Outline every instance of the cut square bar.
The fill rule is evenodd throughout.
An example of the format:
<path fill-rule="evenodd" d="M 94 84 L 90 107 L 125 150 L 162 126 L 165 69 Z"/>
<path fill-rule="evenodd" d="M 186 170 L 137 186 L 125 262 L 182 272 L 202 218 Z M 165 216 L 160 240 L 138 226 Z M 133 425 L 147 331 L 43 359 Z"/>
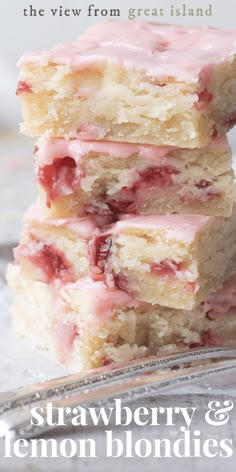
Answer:
<path fill-rule="evenodd" d="M 15 330 L 18 334 L 25 337 L 36 346 L 49 350 L 55 355 L 59 361 L 73 371 L 85 371 L 115 362 L 123 362 L 153 354 L 165 354 L 194 347 L 235 344 L 236 340 L 236 280 L 235 276 L 228 280 L 220 291 L 209 296 L 207 300 L 192 311 L 179 310 L 148 304 L 138 304 L 125 292 L 116 288 L 109 288 L 104 282 L 83 278 L 74 283 L 70 283 L 60 286 L 32 280 L 19 265 L 11 265 L 8 269 L 8 280 L 15 293 L 13 308 L 13 319 Z"/>
<path fill-rule="evenodd" d="M 77 139 L 71 140 L 42 138 L 35 150 L 35 160 L 37 181 L 40 189 L 41 201 L 45 216 L 52 218 L 59 218 L 92 215 L 116 217 L 119 213 L 140 214 L 185 213 L 195 213 L 220 216 L 230 216 L 232 212 L 234 193 L 234 175 L 231 165 L 231 152 L 226 136 L 215 140 L 208 146 L 198 149 L 183 149 L 164 146 L 160 147 L 149 145 L 95 141 L 82 141 Z"/>
<path fill-rule="evenodd" d="M 69 42 L 58 45 L 48 52 L 30 52 L 24 55 L 19 62 L 21 70 L 17 93 L 22 100 L 24 121 L 22 130 L 26 135 L 39 136 L 45 133 L 54 137 L 60 137 L 131 142 L 192 148 L 206 146 L 214 137 L 224 135 L 236 122 L 236 31 L 204 27 L 179 26 L 137 21 L 132 22 L 119 20 L 94 25 L 74 42 Z"/>
<path fill-rule="evenodd" d="M 116 285 L 132 294 L 140 301 L 167 306 L 174 308 L 191 310 L 204 300 L 210 292 L 216 290 L 231 273 L 233 262 L 236 256 L 236 211 L 230 218 L 210 217 L 199 215 L 155 215 L 151 216 L 127 218 L 117 222 L 112 228 L 107 231 L 107 241 L 112 234 L 112 246 L 106 264 L 108 268 L 104 269 L 112 272 Z M 95 234 L 90 245 L 94 260 L 99 259 L 99 235 L 97 242 Z"/>
<path fill-rule="evenodd" d="M 51 220 L 42 219 L 40 211 L 33 206 L 26 217 L 26 225 L 21 238 L 21 243 L 15 250 L 15 259 L 31 276 L 33 280 L 49 283 L 57 281 L 59 284 L 76 282 L 79 278 L 90 275 L 94 280 L 106 282 L 110 288 L 117 288 L 126 292 L 136 301 L 191 310 L 206 298 L 209 293 L 219 288 L 227 277 L 232 273 L 232 265 L 236 257 L 236 212 L 231 218 L 213 217 L 198 215 L 160 215 L 137 217 L 128 217 L 99 229 L 91 218 Z"/>
<path fill-rule="evenodd" d="M 26 273 L 29 278 L 46 283 L 50 283 L 56 281 L 63 283 L 74 282 L 80 277 L 87 275 L 89 271 L 89 261 L 87 252 L 88 244 L 94 233 L 97 227 L 92 218 L 72 218 L 52 220 L 43 219 L 41 209 L 36 205 L 32 205 L 24 217 L 24 228 L 21 236 L 20 243 L 14 250 L 15 261 L 21 264 L 21 271 Z"/>

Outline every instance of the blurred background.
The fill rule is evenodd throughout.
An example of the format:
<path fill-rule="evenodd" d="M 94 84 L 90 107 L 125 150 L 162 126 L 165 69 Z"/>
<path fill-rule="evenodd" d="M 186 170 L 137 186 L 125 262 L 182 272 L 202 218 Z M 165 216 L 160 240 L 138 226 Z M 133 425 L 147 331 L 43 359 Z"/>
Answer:
<path fill-rule="evenodd" d="M 129 9 L 133 9 L 137 19 L 171 23 L 215 26 L 225 28 L 236 28 L 235 12 L 235 0 L 185 0 L 66 0 L 18 0 L 14 2 L 1 2 L 0 11 L 1 18 L 0 45 L 0 135 L 0 184 L 2 205 L 0 215 L 0 244 L 15 244 L 19 236 L 22 214 L 36 197 L 36 191 L 33 180 L 33 163 L 32 152 L 34 144 L 32 139 L 19 134 L 20 111 L 19 102 L 15 95 L 18 71 L 15 65 L 18 59 L 26 50 L 49 49 L 56 43 L 74 39 L 89 26 L 98 21 L 109 20 L 109 16 L 104 17 L 99 12 L 97 16 L 88 16 L 88 6 L 92 4 L 101 11 L 103 9 L 119 8 L 120 12 L 120 18 L 128 18 Z M 170 16 L 170 6 L 183 9 L 183 4 L 188 8 L 201 8 L 205 10 L 211 6 L 212 16 Z M 51 7 L 60 10 L 76 8 L 82 10 L 80 16 L 53 16 L 50 12 Z M 137 17 L 137 10 L 147 8 L 164 9 L 165 16 L 144 17 L 144 15 Z M 37 10 L 42 9 L 46 10 L 44 16 L 24 16 L 24 8 L 29 12 L 30 5 Z M 231 143 L 236 150 L 236 141 L 235 130 L 229 134 Z"/>

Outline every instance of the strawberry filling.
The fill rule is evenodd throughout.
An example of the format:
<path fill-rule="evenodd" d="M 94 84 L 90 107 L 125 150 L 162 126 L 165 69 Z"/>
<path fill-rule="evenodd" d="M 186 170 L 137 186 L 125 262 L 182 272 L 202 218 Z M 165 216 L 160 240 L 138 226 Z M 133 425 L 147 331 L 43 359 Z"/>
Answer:
<path fill-rule="evenodd" d="M 198 101 L 201 102 L 210 103 L 213 99 L 213 95 L 206 89 L 208 88 L 204 88 L 199 94 L 198 92 Z"/>
<path fill-rule="evenodd" d="M 39 253 L 35 257 L 35 263 L 43 268 L 47 276 L 49 283 L 54 279 L 59 279 L 65 283 L 71 281 L 72 277 L 72 270 L 71 266 L 66 259 L 64 254 L 60 251 L 52 246 L 46 244 Z"/>
<path fill-rule="evenodd" d="M 183 203 L 190 203 L 195 201 L 204 202 L 211 200 L 211 199 L 216 197 L 220 197 L 222 195 L 218 192 L 214 192 L 209 188 L 212 187 L 213 183 L 212 181 L 208 181 L 203 179 L 202 180 L 195 184 L 194 187 L 200 191 L 195 193 L 190 190 L 185 192 L 185 193 L 180 196 L 180 201 Z"/>
<path fill-rule="evenodd" d="M 167 259 L 168 260 L 163 260 L 158 263 L 151 263 L 150 265 L 151 273 L 159 277 L 167 278 L 171 278 L 176 276 L 177 272 L 182 272 L 183 274 L 186 270 L 186 269 L 183 262 L 179 262 L 179 263 L 173 260 Z M 189 293 L 195 293 L 199 290 L 199 286 L 197 282 L 189 282 L 185 281 L 184 288 L 185 291 Z"/>
<path fill-rule="evenodd" d="M 63 157 L 65 158 L 60 158 L 54 159 L 53 163 L 49 165 L 43 167 L 38 169 L 37 179 L 44 189 L 46 193 L 47 202 L 47 206 L 50 207 L 50 202 L 60 195 L 68 195 L 72 193 L 80 187 L 81 173 L 78 169 L 74 160 L 68 156 Z"/>
<path fill-rule="evenodd" d="M 106 198 L 106 203 L 111 211 L 111 212 L 115 214 L 118 213 L 129 213 L 136 214 L 136 203 L 132 201 L 126 200 L 117 200 L 110 198 Z"/>
<path fill-rule="evenodd" d="M 91 272 L 95 275 L 103 274 L 105 270 L 105 266 L 111 249 L 112 243 L 112 238 L 110 234 L 94 236 L 89 243 L 88 248 L 89 258 L 90 262 Z"/>
<path fill-rule="evenodd" d="M 105 201 L 111 211 L 115 213 L 128 213 L 137 214 L 137 193 L 154 189 L 165 189 L 173 187 L 175 184 L 174 180 L 174 176 L 180 173 L 178 169 L 177 169 L 172 166 L 163 166 L 161 167 L 150 167 L 140 172 L 139 173 L 139 178 L 134 183 L 131 187 L 123 187 L 121 190 L 121 199 L 114 199 L 109 197 L 105 197 Z"/>
<path fill-rule="evenodd" d="M 172 260 L 164 260 L 157 263 L 151 263 L 150 268 L 151 268 L 151 272 L 156 275 L 161 277 L 165 276 L 170 277 L 175 276 L 176 272 L 179 271 L 183 270 L 183 264 L 181 263 L 177 263 L 176 261 Z"/>
<path fill-rule="evenodd" d="M 175 184 L 174 183 L 173 176 L 179 174 L 179 170 L 171 166 L 164 166 L 160 167 L 151 167 L 139 172 L 140 177 L 137 182 L 135 182 L 131 189 L 134 193 L 135 192 L 140 189 L 154 187 L 169 187 Z"/>
<path fill-rule="evenodd" d="M 113 280 L 116 287 L 120 289 L 125 291 L 129 289 L 130 288 L 130 284 L 127 277 L 123 274 L 121 273 L 117 274 L 113 273 Z"/>
<path fill-rule="evenodd" d="M 216 346 L 221 344 L 222 342 L 222 340 L 218 335 L 214 334 L 210 329 L 202 333 L 201 338 L 201 342 L 197 343 L 193 343 L 189 345 L 189 347 L 190 349 L 194 348 L 198 348 L 212 346 Z"/>
<path fill-rule="evenodd" d="M 17 96 L 21 94 L 22 93 L 32 93 L 33 91 L 31 85 L 24 81 L 19 81 L 17 86 L 16 93 Z"/>
<path fill-rule="evenodd" d="M 187 282 L 185 288 L 186 292 L 191 293 L 195 293 L 197 292 L 199 288 L 199 284 L 196 282 Z"/>
<path fill-rule="evenodd" d="M 103 367 L 109 366 L 113 361 L 110 359 L 105 358 L 102 362 Z"/>
<path fill-rule="evenodd" d="M 61 280 L 64 283 L 73 282 L 73 272 L 71 264 L 67 260 L 63 252 L 51 245 L 43 244 L 39 241 L 33 241 L 31 245 L 21 245 L 16 248 L 14 252 L 16 262 L 19 262 L 23 258 L 29 260 L 37 269 L 37 279 L 45 283 L 50 283 L 57 279 Z"/>

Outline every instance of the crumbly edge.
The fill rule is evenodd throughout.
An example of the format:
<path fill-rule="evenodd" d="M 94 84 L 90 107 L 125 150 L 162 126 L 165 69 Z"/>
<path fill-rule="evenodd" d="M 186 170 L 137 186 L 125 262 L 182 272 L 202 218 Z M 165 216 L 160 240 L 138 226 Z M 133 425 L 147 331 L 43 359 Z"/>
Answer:
<path fill-rule="evenodd" d="M 49 246 L 51 245 L 63 253 L 66 257 L 66 259 L 72 266 L 75 279 L 87 274 L 89 270 L 89 263 L 87 255 L 87 241 L 76 233 L 64 227 L 59 227 L 41 222 L 37 223 L 32 220 L 29 225 L 26 226 L 22 233 L 20 243 L 27 246 L 31 244 L 34 240 L 39 241 L 42 245 L 44 244 Z M 27 257 L 26 258 L 22 257 L 20 262 L 23 270 L 34 278 L 35 266 L 31 264 Z"/>
<path fill-rule="evenodd" d="M 195 291 L 191 290 L 199 276 L 197 260 L 195 256 L 193 244 L 182 241 L 178 241 L 173 238 L 169 238 L 164 230 L 160 231 L 149 229 L 148 233 L 144 228 L 143 230 L 129 227 L 122 230 L 116 237 L 112 247 L 112 251 L 109 263 L 114 273 L 123 279 L 125 277 L 126 290 L 132 292 L 141 301 L 176 308 L 182 308 L 191 309 L 197 305 Z M 151 272 L 151 263 L 159 264 L 163 261 L 173 261 L 177 264 L 183 264 L 187 271 L 178 273 L 178 277 L 174 276 L 161 276 Z"/>
<path fill-rule="evenodd" d="M 196 256 L 198 260 L 200 288 L 198 295 L 200 301 L 205 298 L 208 293 L 221 287 L 225 279 L 229 277 L 232 274 L 236 257 L 236 213 L 234 208 L 233 215 L 229 218 L 216 218 L 207 224 L 203 231 L 199 233 L 195 246 Z"/>
<path fill-rule="evenodd" d="M 113 235 L 113 242 L 111 250 L 105 265 L 105 275 L 110 281 L 110 274 L 114 274 L 116 283 L 141 301 L 175 308 L 192 309 L 205 299 L 208 293 L 220 287 L 226 277 L 230 275 L 236 255 L 236 212 L 232 217 L 226 218 L 219 217 L 210 220 L 196 235 L 193 241 L 176 240 L 173 235 L 171 238 L 165 230 L 145 229 L 128 227 Z M 88 255 L 88 242 L 77 233 L 71 230 L 40 222 L 31 222 L 22 235 L 20 243 L 28 247 L 36 240 L 48 246 L 52 245 L 54 249 L 59 249 L 65 256 L 72 268 L 73 277 L 72 282 L 90 273 L 90 261 Z M 20 261 L 23 270 L 33 278 L 41 280 L 38 276 L 38 270 L 28 257 L 21 256 Z M 159 264 L 163 267 L 164 260 L 164 273 L 166 262 L 173 266 L 174 272 L 170 274 L 160 273 L 158 267 L 152 264 Z"/>
<path fill-rule="evenodd" d="M 50 64 L 46 66 L 40 66 L 33 64 L 28 64 L 22 67 L 20 79 L 30 85 L 34 93 L 22 93 L 24 124 L 21 130 L 26 134 L 37 136 L 48 133 L 54 136 L 64 136 L 73 137 L 78 136 L 77 128 L 91 125 L 97 129 L 95 139 L 101 139 L 140 142 L 155 144 L 165 144 L 191 148 L 203 146 L 208 143 L 215 132 L 221 135 L 229 130 L 235 124 L 236 98 L 236 58 L 232 57 L 212 67 L 210 75 L 202 71 L 202 76 L 198 83 L 180 82 L 164 78 L 155 78 L 146 76 L 143 72 L 127 70 L 118 66 L 106 64 L 101 68 L 93 68 L 73 73 L 69 66 Z M 209 103 L 198 102 L 198 95 L 205 91 L 208 97 L 213 96 Z M 78 108 L 80 112 L 80 116 L 78 121 Z"/>
<path fill-rule="evenodd" d="M 202 83 L 180 82 L 168 79 L 161 79 L 158 83 L 157 78 L 149 77 L 140 71 L 128 70 L 114 65 L 104 64 L 104 68 L 94 68 L 73 72 L 68 66 L 50 64 L 46 66 L 40 66 L 33 64 L 26 64 L 21 71 L 20 80 L 28 84 L 33 91 L 21 94 L 24 123 L 21 128 L 23 133 L 34 136 L 39 136 L 45 133 L 55 136 L 79 137 L 83 138 L 83 132 L 91 131 L 90 138 L 120 141 L 126 141 L 194 148 L 203 146 L 209 142 L 212 133 L 213 121 L 208 115 L 205 107 L 194 106 L 199 102 L 197 92 L 201 92 Z"/>
<path fill-rule="evenodd" d="M 169 153 L 165 166 L 171 165 L 181 173 L 173 175 L 174 187 L 160 187 L 148 189 L 137 191 L 135 203 L 135 214 L 167 213 L 178 212 L 207 214 L 218 216 L 231 216 L 235 190 L 234 185 L 234 175 L 231 165 L 231 154 L 229 146 L 217 149 L 208 148 L 189 150 L 175 150 Z M 121 188 L 131 188 L 133 183 L 138 182 L 140 178 L 140 173 L 148 169 L 154 169 L 157 164 L 154 159 L 145 159 L 139 155 L 134 155 L 127 158 L 112 158 L 107 155 L 101 155 L 97 153 L 90 153 L 81 160 L 80 168 L 86 176 L 81 179 L 81 188 L 68 195 L 60 195 L 50 202 L 50 208 L 48 208 L 46 195 L 43 187 L 39 183 L 39 189 L 42 206 L 45 216 L 51 218 L 69 216 L 82 216 L 96 207 L 98 213 L 110 212 L 109 206 L 104 202 L 104 194 L 108 199 L 121 201 L 126 198 Z M 210 186 L 205 189 L 198 189 L 199 182 L 212 182 Z M 211 192 L 211 198 L 204 197 L 204 192 Z M 127 193 L 127 200 L 132 199 L 132 194 Z M 127 212 L 133 212 L 128 209 L 127 202 Z"/>
<path fill-rule="evenodd" d="M 229 192 L 229 188 L 227 185 L 227 194 L 222 196 L 215 195 L 208 200 L 203 202 L 193 201 L 181 203 L 178 198 L 170 197 L 172 198 L 162 197 L 158 194 L 146 195 L 145 202 L 135 206 L 135 214 L 140 215 L 176 213 L 180 213 L 203 214 L 211 216 L 231 216 L 232 210 L 232 202 L 234 193 Z M 99 198 L 95 199 L 85 198 L 84 194 L 79 191 L 69 196 L 60 196 L 52 202 L 50 208 L 47 207 L 45 193 L 41 190 L 40 194 L 41 198 L 41 205 L 44 216 L 51 219 L 58 218 L 63 218 L 65 214 L 68 217 L 84 216 L 95 211 L 98 215 L 111 212 L 107 205 L 102 202 Z M 127 210 L 123 209 L 127 213 L 132 214 L 132 208 L 127 206 Z M 118 198 L 118 195 L 114 195 L 114 200 Z"/>
<path fill-rule="evenodd" d="M 176 310 L 157 306 L 145 305 L 137 309 L 117 308 L 113 311 L 113 315 L 109 320 L 91 323 L 79 315 L 83 310 L 83 297 L 69 297 L 70 311 L 67 315 L 66 323 L 76 320 L 81 334 L 74 343 L 73 348 L 64 361 L 70 370 L 86 370 L 105 365 L 111 362 L 123 362 L 153 354 L 171 353 L 180 349 L 187 349 L 189 345 L 201 343 L 201 336 L 210 329 L 216 343 L 219 338 L 229 344 L 235 342 L 236 332 L 236 313 L 226 314 L 227 318 L 219 317 L 210 322 L 205 316 L 201 305 L 193 311 Z M 19 267 L 11 265 L 8 269 L 8 281 L 14 292 L 13 316 L 14 326 L 16 333 L 29 339 L 35 346 L 47 349 L 58 356 L 58 350 L 55 346 L 54 332 L 56 323 L 53 313 L 51 286 L 38 282 L 34 282 L 23 275 Z"/>
<path fill-rule="evenodd" d="M 235 125 L 236 119 L 236 54 L 227 59 L 226 61 L 220 62 L 211 67 L 211 74 L 208 78 L 208 74 L 206 71 L 206 76 L 207 86 L 209 91 L 213 97 L 210 108 L 210 115 L 215 124 L 215 130 L 220 134 L 226 132 Z"/>
<path fill-rule="evenodd" d="M 208 222 L 196 236 L 194 240 L 190 243 L 169 238 L 164 230 L 157 231 L 149 229 L 149 231 L 133 228 L 126 228 L 118 234 L 112 247 L 112 252 L 110 260 L 110 265 L 115 273 L 125 280 L 127 290 L 133 292 L 142 301 L 154 304 L 157 303 L 166 306 L 191 310 L 206 298 L 207 294 L 221 286 L 225 278 L 230 275 L 236 255 L 236 214 L 229 218 L 216 218 Z M 176 275 L 162 276 L 151 272 L 151 264 L 167 260 L 180 264 L 186 268 L 185 272 L 177 271 Z"/>

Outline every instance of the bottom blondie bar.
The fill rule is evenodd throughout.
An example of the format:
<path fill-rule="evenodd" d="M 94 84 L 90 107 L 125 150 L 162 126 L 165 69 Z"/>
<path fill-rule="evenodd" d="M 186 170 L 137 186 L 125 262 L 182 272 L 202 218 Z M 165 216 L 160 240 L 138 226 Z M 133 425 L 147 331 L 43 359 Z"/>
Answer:
<path fill-rule="evenodd" d="M 15 299 L 13 309 L 15 329 L 17 333 L 26 337 L 36 346 L 47 349 L 55 354 L 59 361 L 72 371 L 85 371 L 115 362 L 123 362 L 153 354 L 169 353 L 193 347 L 236 343 L 236 276 L 231 276 L 220 290 L 208 296 L 206 300 L 193 310 L 174 309 L 161 306 L 138 302 L 124 291 L 117 288 L 110 288 L 102 281 L 95 281 L 88 277 L 82 277 L 75 282 L 62 284 L 58 280 L 51 284 L 31 279 L 18 264 L 8 266 L 8 280 L 15 293 Z"/>

